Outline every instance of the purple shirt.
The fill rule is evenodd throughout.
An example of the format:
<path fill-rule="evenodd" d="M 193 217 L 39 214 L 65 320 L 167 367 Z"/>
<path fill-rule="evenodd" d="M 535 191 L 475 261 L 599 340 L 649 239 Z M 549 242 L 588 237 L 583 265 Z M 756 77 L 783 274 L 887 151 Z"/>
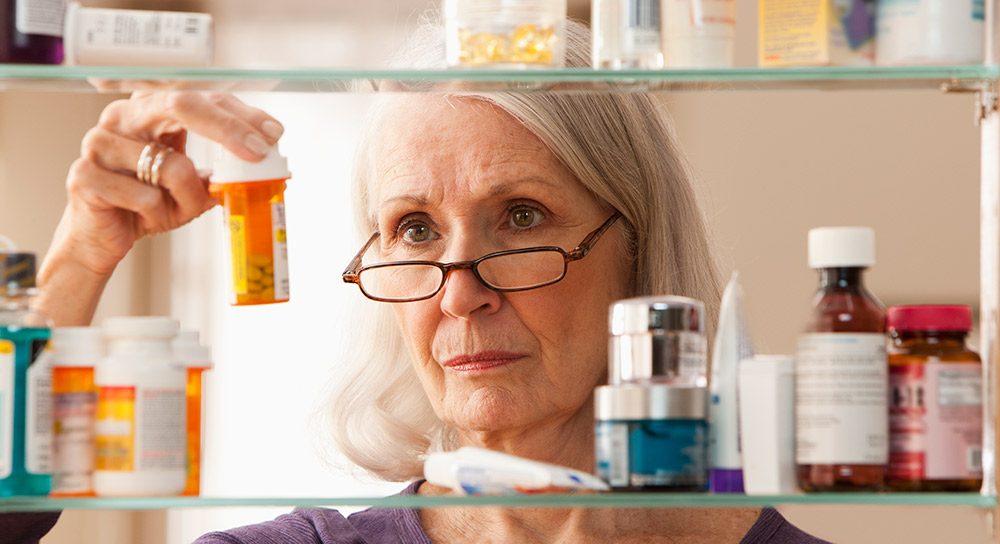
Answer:
<path fill-rule="evenodd" d="M 431 544 L 422 527 L 417 510 L 408 508 L 372 509 L 361 511 L 345 517 L 336 510 L 330 509 L 311 508 L 294 510 L 271 521 L 238 528 L 223 532 L 213 532 L 199 538 L 194 544 Z M 793 526 L 772 508 L 765 508 L 739 544 L 830 544 L 825 541 L 811 536 Z M 414 495 L 421 482 L 417 481 L 404 489 L 399 495 Z"/>

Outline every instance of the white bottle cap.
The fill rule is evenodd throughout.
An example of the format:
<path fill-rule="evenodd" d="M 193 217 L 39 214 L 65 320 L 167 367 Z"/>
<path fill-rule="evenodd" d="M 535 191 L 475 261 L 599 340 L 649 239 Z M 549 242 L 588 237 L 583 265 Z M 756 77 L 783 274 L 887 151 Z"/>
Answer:
<path fill-rule="evenodd" d="M 230 152 L 223 147 L 219 146 L 220 151 L 214 162 L 213 172 L 210 179 L 211 183 L 234 183 L 273 180 L 285 180 L 291 177 L 286 158 L 279 153 L 278 145 L 270 147 L 266 156 L 259 162 L 248 161 L 240 158 Z"/>
<path fill-rule="evenodd" d="M 817 269 L 839 267 L 868 267 L 875 264 L 875 240 L 874 229 L 867 227 L 822 227 L 811 229 L 808 233 L 808 255 L 809 267 Z"/>
<path fill-rule="evenodd" d="M 91 367 L 104 357 L 106 351 L 101 329 L 97 327 L 57 327 L 52 329 L 50 341 L 53 349 L 53 365 L 60 367 Z"/>
<path fill-rule="evenodd" d="M 103 324 L 103 331 L 106 338 L 113 339 L 127 337 L 158 339 L 170 339 L 176 336 L 180 325 L 177 320 L 167 317 L 145 316 L 137 317 L 115 317 L 106 319 Z"/>
<path fill-rule="evenodd" d="M 206 369 L 212 367 L 211 355 L 211 351 L 209 347 L 201 345 L 198 332 L 193 330 L 181 330 L 171 344 L 175 360 L 180 366 L 188 368 L 202 368 Z"/>

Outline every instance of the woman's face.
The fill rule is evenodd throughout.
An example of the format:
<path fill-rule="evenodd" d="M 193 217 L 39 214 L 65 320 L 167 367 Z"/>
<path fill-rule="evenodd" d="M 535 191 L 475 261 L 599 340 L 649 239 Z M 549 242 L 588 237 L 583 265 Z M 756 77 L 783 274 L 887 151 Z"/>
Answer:
<path fill-rule="evenodd" d="M 584 259 L 569 264 L 562 282 L 524 292 L 500 293 L 484 287 L 470 270 L 452 271 L 441 291 L 431 299 L 393 305 L 419 377 L 439 417 L 462 430 L 480 432 L 524 429 L 537 425 L 565 423 L 587 404 L 593 389 L 605 380 L 607 359 L 607 313 L 610 302 L 625 297 L 629 275 L 621 222 L 615 224 Z M 477 100 L 422 97 L 401 97 L 393 108 L 376 156 L 379 243 L 383 261 L 417 259 L 443 262 L 468 261 L 496 251 L 548 245 L 571 250 L 614 212 L 600 204 L 535 136 L 502 110 Z"/>

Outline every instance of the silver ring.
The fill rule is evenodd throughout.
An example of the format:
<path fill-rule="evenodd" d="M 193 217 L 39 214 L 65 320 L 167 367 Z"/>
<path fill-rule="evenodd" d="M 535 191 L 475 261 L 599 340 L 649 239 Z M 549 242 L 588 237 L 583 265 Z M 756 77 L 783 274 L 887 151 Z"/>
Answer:
<path fill-rule="evenodd" d="M 153 186 L 159 186 L 160 182 L 160 168 L 164 162 L 166 157 L 174 150 L 168 146 L 160 146 L 156 155 L 152 162 L 150 169 L 149 183 Z"/>

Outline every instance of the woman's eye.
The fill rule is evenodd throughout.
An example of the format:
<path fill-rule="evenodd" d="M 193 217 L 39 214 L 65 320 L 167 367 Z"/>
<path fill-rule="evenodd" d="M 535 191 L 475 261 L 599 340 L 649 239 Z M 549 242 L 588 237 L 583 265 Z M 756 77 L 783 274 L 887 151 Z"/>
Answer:
<path fill-rule="evenodd" d="M 412 243 L 423 242 L 432 239 L 432 231 L 427 225 L 420 223 L 416 223 L 408 225 L 404 228 L 403 235 L 404 239 L 408 242 L 414 242 Z"/>
<path fill-rule="evenodd" d="M 512 225 L 519 228 L 528 228 L 533 226 L 542 218 L 540 213 L 535 210 L 527 208 L 519 208 L 512 211 L 510 219 Z"/>

